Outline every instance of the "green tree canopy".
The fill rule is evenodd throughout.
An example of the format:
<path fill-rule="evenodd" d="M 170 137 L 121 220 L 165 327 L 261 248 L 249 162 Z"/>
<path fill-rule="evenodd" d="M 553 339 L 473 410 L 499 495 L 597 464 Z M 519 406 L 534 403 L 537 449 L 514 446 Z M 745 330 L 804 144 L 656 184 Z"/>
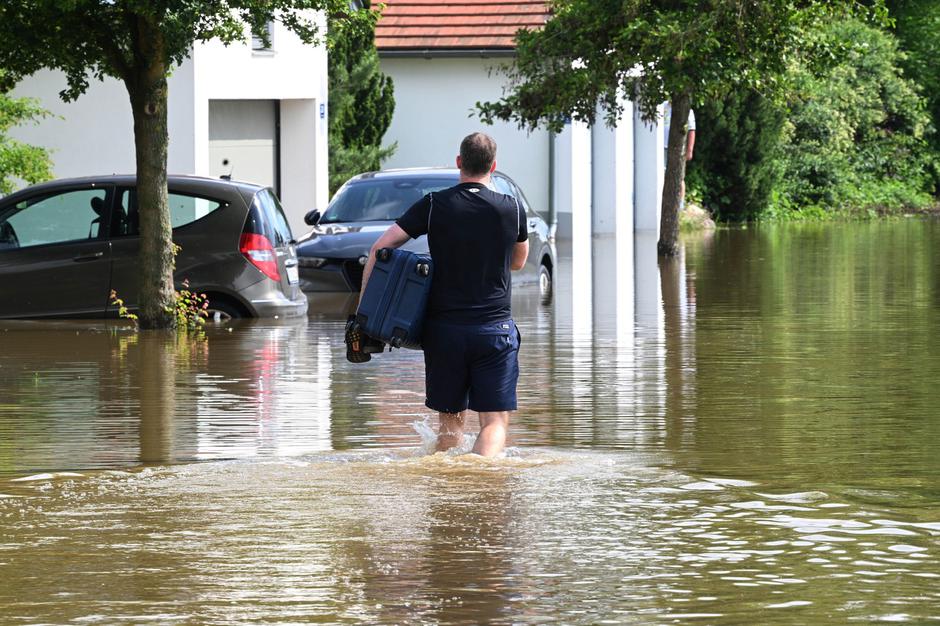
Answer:
<path fill-rule="evenodd" d="M 812 67 L 798 62 L 790 69 L 795 89 L 791 94 L 788 114 L 778 158 L 784 172 L 778 200 L 794 207 L 818 206 L 850 209 L 885 206 L 894 207 L 927 202 L 929 152 L 925 137 L 930 121 L 917 85 L 903 75 L 901 68 L 903 57 L 896 39 L 888 32 L 854 19 L 827 24 L 818 34 L 832 54 Z"/>
<path fill-rule="evenodd" d="M 931 165 L 932 183 L 935 194 L 940 193 L 940 3 L 935 0 L 890 0 L 888 4 L 891 14 L 895 21 L 895 31 L 906 54 L 900 61 L 908 77 L 918 84 L 927 103 L 927 109 L 931 116 L 933 126 L 928 130 L 927 138 L 931 145 L 934 154 Z"/>
<path fill-rule="evenodd" d="M 31 183 L 41 182 L 52 178 L 52 164 L 49 153 L 46 149 L 16 141 L 8 136 L 8 131 L 12 128 L 27 123 L 35 123 L 49 114 L 30 98 L 13 98 L 6 94 L 0 94 L 0 194 L 13 192 L 17 179 Z"/>
<path fill-rule="evenodd" d="M 620 96 L 627 94 L 648 119 L 655 116 L 657 106 L 666 99 L 672 102 L 671 134 L 667 159 L 659 251 L 674 255 L 677 249 L 679 199 L 685 167 L 684 151 L 686 121 L 691 104 L 722 96 L 734 88 L 749 87 L 771 95 L 783 91 L 783 76 L 791 58 L 806 48 L 806 33 L 820 21 L 831 20 L 856 10 L 853 0 L 830 1 L 752 0 L 553 0 L 553 17 L 541 31 L 520 32 L 517 36 L 517 63 L 508 72 L 512 85 L 501 101 L 477 105 L 484 119 L 513 119 L 528 127 L 543 124 L 558 131 L 569 117 L 593 124 L 598 104 L 607 123 L 615 121 L 621 112 Z"/>
<path fill-rule="evenodd" d="M 361 172 L 379 169 L 383 161 L 393 154 L 396 144 L 383 148 L 381 142 L 394 114 L 394 90 L 391 78 L 382 73 L 374 41 L 374 28 L 350 28 L 344 20 L 331 20 L 329 25 L 333 38 L 329 56 L 329 179 L 331 194 L 350 177 Z"/>
<path fill-rule="evenodd" d="M 267 39 L 267 24 L 278 20 L 309 43 L 321 36 L 320 22 L 307 11 L 316 10 L 364 27 L 376 19 L 370 10 L 351 11 L 349 0 L 6 0 L 0 4 L 0 65 L 4 70 L 0 90 L 45 67 L 65 72 L 68 86 L 61 96 L 74 100 L 88 88 L 90 80 L 109 76 L 122 80 L 128 92 L 134 119 L 141 243 L 140 252 L 140 322 L 142 327 L 171 327 L 174 323 L 173 253 L 167 197 L 167 75 L 190 54 L 194 42 L 218 39 L 227 43 L 245 40 L 252 31 Z"/>

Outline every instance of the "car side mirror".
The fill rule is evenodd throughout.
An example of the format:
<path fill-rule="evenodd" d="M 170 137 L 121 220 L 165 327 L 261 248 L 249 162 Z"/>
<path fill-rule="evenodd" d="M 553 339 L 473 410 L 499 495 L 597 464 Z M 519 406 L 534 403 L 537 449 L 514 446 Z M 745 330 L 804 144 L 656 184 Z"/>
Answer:
<path fill-rule="evenodd" d="M 304 220 L 307 225 L 314 226 L 318 224 L 321 217 L 321 211 L 314 209 L 305 214 Z"/>

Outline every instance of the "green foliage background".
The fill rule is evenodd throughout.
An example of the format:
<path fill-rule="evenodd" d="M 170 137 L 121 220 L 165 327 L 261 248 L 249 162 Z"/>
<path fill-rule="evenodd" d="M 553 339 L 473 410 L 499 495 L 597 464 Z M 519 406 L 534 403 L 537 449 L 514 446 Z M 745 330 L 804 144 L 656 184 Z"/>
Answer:
<path fill-rule="evenodd" d="M 15 189 L 17 179 L 32 183 L 41 182 L 52 178 L 52 163 L 47 149 L 22 143 L 10 138 L 7 133 L 11 128 L 27 123 L 33 123 L 49 115 L 34 100 L 25 98 L 13 98 L 6 94 L 0 94 L 0 194 L 7 194 Z"/>
<path fill-rule="evenodd" d="M 940 3 L 935 0 L 895 0 L 888 3 L 895 22 L 894 31 L 905 54 L 901 64 L 906 73 L 920 88 L 932 121 L 932 126 L 926 135 L 932 151 L 930 167 L 932 190 L 935 195 L 940 189 Z"/>
<path fill-rule="evenodd" d="M 348 28 L 341 20 L 331 20 L 329 26 L 333 42 L 329 53 L 329 185 L 331 194 L 349 178 L 358 173 L 379 169 L 383 161 L 393 154 L 397 144 L 382 148 L 381 142 L 394 114 L 394 89 L 392 79 L 381 72 L 374 40 L 374 25 L 364 28 Z"/>
<path fill-rule="evenodd" d="M 895 38 L 885 31 L 855 20 L 834 23 L 820 35 L 842 44 L 830 61 L 817 71 L 799 64 L 794 70 L 797 95 L 792 102 L 779 157 L 785 171 L 780 199 L 800 207 L 816 205 L 838 209 L 860 209 L 922 206 L 929 201 L 926 195 L 929 155 L 925 135 L 930 121 L 914 81 L 903 76 L 900 67 L 902 57 Z"/>
<path fill-rule="evenodd" d="M 934 203 L 930 193 L 936 189 L 937 143 L 929 108 L 940 94 L 940 78 L 925 68 L 937 66 L 933 56 L 918 64 L 905 52 L 892 32 L 855 18 L 833 22 L 808 35 L 810 46 L 829 51 L 825 55 L 794 57 L 786 75 L 791 86 L 784 101 L 770 101 L 753 92 L 739 92 L 698 107 L 697 156 L 690 164 L 689 185 L 701 195 L 706 205 L 722 219 L 747 219 L 757 217 L 823 216 L 827 214 L 859 214 L 924 208 Z M 922 68 L 918 72 L 905 73 L 905 67 Z M 934 49 L 918 38 L 922 50 Z M 924 37 L 940 41 L 936 32 Z"/>

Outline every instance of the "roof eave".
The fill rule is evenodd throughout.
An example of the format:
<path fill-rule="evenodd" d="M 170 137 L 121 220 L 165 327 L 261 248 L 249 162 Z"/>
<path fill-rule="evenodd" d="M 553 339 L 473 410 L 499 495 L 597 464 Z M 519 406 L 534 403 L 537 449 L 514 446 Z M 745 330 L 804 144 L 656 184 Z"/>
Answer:
<path fill-rule="evenodd" d="M 394 58 L 477 58 L 512 57 L 516 55 L 515 48 L 484 47 L 480 48 L 378 48 L 379 57 Z"/>

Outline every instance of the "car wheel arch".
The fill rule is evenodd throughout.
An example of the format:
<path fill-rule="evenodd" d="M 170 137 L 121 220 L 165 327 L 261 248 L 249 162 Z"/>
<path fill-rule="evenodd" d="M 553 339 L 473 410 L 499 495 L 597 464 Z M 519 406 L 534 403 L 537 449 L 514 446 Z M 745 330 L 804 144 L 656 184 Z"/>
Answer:
<path fill-rule="evenodd" d="M 545 266 L 548 270 L 550 275 L 553 275 L 554 271 L 554 265 L 551 257 L 547 252 L 543 252 L 540 261 L 540 265 Z"/>
<path fill-rule="evenodd" d="M 552 302 L 554 291 L 553 262 L 550 255 L 546 254 L 540 259 L 538 272 L 539 280 L 539 295 L 540 301 L 543 305 L 547 305 Z"/>
<path fill-rule="evenodd" d="M 210 290 L 202 291 L 194 288 L 193 293 L 201 293 L 205 295 L 209 303 L 209 309 L 212 310 L 217 308 L 220 310 L 231 309 L 238 313 L 237 317 L 254 317 L 247 305 L 236 296 L 223 292 Z M 236 318 L 236 315 L 231 316 Z"/>

